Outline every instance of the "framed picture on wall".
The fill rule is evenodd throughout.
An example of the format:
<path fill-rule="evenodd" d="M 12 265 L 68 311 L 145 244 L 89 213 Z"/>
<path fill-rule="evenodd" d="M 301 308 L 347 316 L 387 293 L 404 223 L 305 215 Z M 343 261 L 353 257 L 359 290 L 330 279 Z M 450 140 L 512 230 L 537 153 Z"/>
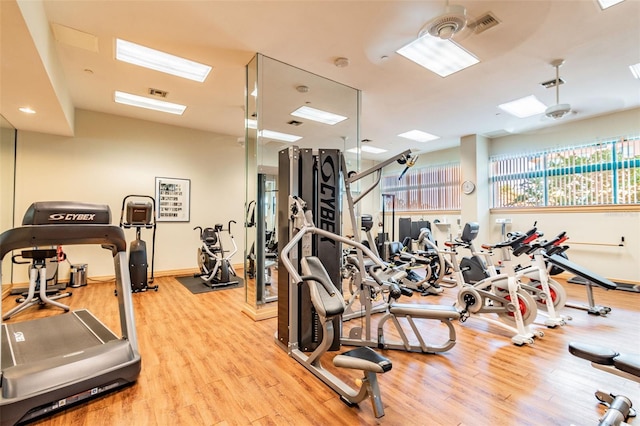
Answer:
<path fill-rule="evenodd" d="M 155 177 L 156 220 L 167 222 L 190 222 L 190 180 L 186 179 L 159 177 Z"/>

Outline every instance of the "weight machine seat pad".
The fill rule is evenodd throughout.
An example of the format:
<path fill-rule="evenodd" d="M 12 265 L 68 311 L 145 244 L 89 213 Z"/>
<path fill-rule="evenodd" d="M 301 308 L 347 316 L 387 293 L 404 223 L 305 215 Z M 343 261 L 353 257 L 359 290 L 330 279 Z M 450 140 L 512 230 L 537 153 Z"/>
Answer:
<path fill-rule="evenodd" d="M 301 278 L 309 284 L 311 299 L 312 303 L 319 314 L 328 320 L 343 313 L 345 308 L 344 300 L 340 291 L 336 288 L 319 258 L 312 256 L 303 257 L 300 263 L 305 276 Z M 325 285 L 332 289 L 332 295 L 325 287 Z"/>
<path fill-rule="evenodd" d="M 620 354 L 612 349 L 600 346 L 582 343 L 570 342 L 569 345 L 569 352 L 573 355 L 601 365 L 614 365 L 615 358 Z"/>
<path fill-rule="evenodd" d="M 640 377 L 640 355 L 636 354 L 619 354 L 614 360 L 614 365 L 617 369 L 638 377 Z"/>
<path fill-rule="evenodd" d="M 335 356 L 333 362 L 336 367 L 354 369 L 379 373 L 384 373 L 392 369 L 392 362 L 388 359 L 374 351 L 369 347 L 364 346 L 343 353 Z"/>
<path fill-rule="evenodd" d="M 587 270 L 563 257 L 558 254 L 554 254 L 550 256 L 545 256 L 547 261 L 552 264 L 559 267 L 564 270 L 581 277 L 589 281 L 594 284 L 609 290 L 615 290 L 618 286 L 613 282 L 592 272 Z"/>
<path fill-rule="evenodd" d="M 460 314 L 454 306 L 448 305 L 411 304 L 399 304 L 395 303 L 390 306 L 390 313 L 403 316 L 409 315 L 410 317 L 421 318 L 443 320 L 451 320 L 460 318 Z"/>

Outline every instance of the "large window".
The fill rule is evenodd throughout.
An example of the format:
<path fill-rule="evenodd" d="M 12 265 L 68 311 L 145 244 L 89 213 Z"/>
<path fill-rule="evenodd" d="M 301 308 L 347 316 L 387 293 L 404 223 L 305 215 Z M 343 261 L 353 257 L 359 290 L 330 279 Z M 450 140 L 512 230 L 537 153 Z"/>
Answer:
<path fill-rule="evenodd" d="M 381 193 L 395 196 L 395 210 L 400 211 L 452 210 L 460 210 L 460 166 L 458 162 L 415 169 L 411 169 L 403 176 L 398 172 L 387 174 L 381 180 Z M 391 209 L 393 197 L 383 197 L 386 209 Z"/>
<path fill-rule="evenodd" d="M 492 204 L 493 208 L 512 207 L 579 206 L 614 205 L 621 204 L 640 204 L 640 136 L 633 136 L 585 145 L 562 148 L 527 154 L 496 156 L 490 158 L 490 177 Z"/>

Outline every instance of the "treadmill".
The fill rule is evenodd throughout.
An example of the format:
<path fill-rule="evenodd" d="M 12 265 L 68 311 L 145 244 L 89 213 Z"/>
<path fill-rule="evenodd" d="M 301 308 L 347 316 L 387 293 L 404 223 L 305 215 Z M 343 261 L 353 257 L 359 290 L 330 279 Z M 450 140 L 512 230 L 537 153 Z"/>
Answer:
<path fill-rule="evenodd" d="M 68 245 L 97 244 L 110 251 L 114 261 L 118 305 L 120 312 L 121 338 L 111 331 L 87 310 L 83 309 L 39 319 L 20 322 L 0 323 L 0 426 L 14 425 L 52 414 L 76 404 L 133 383 L 137 380 L 141 370 L 141 361 L 136 336 L 124 232 L 120 227 L 111 225 L 111 212 L 107 205 L 70 202 L 38 202 L 32 204 L 25 214 L 22 226 L 0 233 L 0 259 L 13 250 Z M 40 271 L 32 272 L 31 279 L 35 279 L 35 273 L 47 274 L 42 265 Z"/>

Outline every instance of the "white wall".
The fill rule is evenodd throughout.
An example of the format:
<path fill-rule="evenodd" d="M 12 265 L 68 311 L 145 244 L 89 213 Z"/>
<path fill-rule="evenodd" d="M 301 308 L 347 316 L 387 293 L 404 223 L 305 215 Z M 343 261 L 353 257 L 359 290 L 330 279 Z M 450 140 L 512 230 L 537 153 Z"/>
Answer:
<path fill-rule="evenodd" d="M 159 222 L 157 228 L 155 270 L 161 271 L 197 268 L 196 251 L 200 244 L 197 232 L 192 229 L 197 225 L 208 226 L 233 220 L 237 222 L 233 231 L 238 250 L 231 263 L 242 263 L 244 250 L 244 198 L 245 194 L 244 171 L 244 150 L 237 142 L 237 136 L 227 136 L 100 113 L 78 110 L 76 114 L 76 129 L 74 137 L 63 137 L 24 131 L 18 133 L 16 192 L 16 224 L 21 223 L 23 214 L 33 201 L 66 200 L 109 204 L 112 214 L 112 224 L 118 225 L 123 198 L 128 194 L 155 195 L 155 176 L 191 179 L 191 214 L 189 223 Z M 113 263 L 106 250 L 89 246 L 64 247 L 72 263 L 88 263 L 88 277 L 113 275 Z M 150 257 L 152 231 L 142 229 L 142 239 L 146 241 Z M 26 279 L 26 272 L 14 274 L 14 281 L 19 283 L 22 275 Z M 68 268 L 62 264 L 61 279 L 68 277 Z M 134 239 L 134 230 L 127 230 L 127 241 Z"/>

